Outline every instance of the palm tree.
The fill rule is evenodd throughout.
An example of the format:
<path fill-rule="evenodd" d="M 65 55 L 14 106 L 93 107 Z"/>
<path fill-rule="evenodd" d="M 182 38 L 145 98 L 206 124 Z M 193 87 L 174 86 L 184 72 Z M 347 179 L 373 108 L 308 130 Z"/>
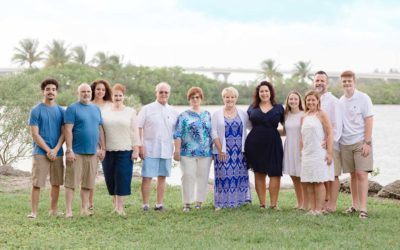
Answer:
<path fill-rule="evenodd" d="M 306 82 L 306 80 L 310 79 L 311 81 L 311 73 L 310 75 L 311 70 L 310 66 L 311 62 L 310 61 L 304 62 L 306 61 L 299 61 L 298 63 L 294 64 L 295 68 L 294 70 L 293 77 L 298 79 L 302 81 L 302 82 Z"/>
<path fill-rule="evenodd" d="M 108 55 L 104 52 L 98 51 L 94 56 L 92 60 L 92 64 L 93 63 L 99 68 L 105 68 L 108 63 Z"/>
<path fill-rule="evenodd" d="M 275 65 L 275 61 L 271 59 L 268 59 L 261 62 L 261 64 L 262 74 L 263 78 L 267 78 L 270 82 L 274 82 L 274 80 L 275 80 L 282 77 L 283 76 L 282 73 L 278 72 L 278 67 L 279 66 Z"/>
<path fill-rule="evenodd" d="M 86 46 L 77 46 L 71 49 L 72 53 L 72 59 L 77 63 L 82 64 L 86 64 Z"/>
<path fill-rule="evenodd" d="M 22 66 L 23 65 L 27 63 L 29 66 L 29 68 L 32 68 L 33 63 L 43 60 L 42 55 L 45 54 L 41 51 L 38 51 L 38 49 L 39 41 L 34 39 L 27 38 L 20 41 L 19 42 L 19 47 L 15 47 L 14 50 L 17 52 L 13 55 L 12 60 L 13 62 L 18 63 Z"/>
<path fill-rule="evenodd" d="M 123 56 L 120 56 L 116 54 L 109 56 L 107 53 L 103 52 L 97 52 L 92 60 L 92 61 L 99 69 L 114 68 L 119 67 L 117 66 L 122 66 Z"/>
<path fill-rule="evenodd" d="M 53 66 L 60 66 L 66 64 L 70 59 L 71 55 L 68 51 L 68 46 L 66 46 L 64 41 L 60 40 L 54 40 L 53 39 L 52 44 L 46 46 L 47 52 L 48 57 L 45 63 L 46 67 Z"/>

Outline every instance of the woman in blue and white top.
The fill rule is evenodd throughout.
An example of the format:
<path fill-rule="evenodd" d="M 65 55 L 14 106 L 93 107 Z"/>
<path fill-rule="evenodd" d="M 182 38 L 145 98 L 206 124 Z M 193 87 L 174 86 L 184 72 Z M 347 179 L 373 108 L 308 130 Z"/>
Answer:
<path fill-rule="evenodd" d="M 210 113 L 202 109 L 200 105 L 204 97 L 202 89 L 198 87 L 191 87 L 187 93 L 187 98 L 190 104 L 191 108 L 181 113 L 178 118 L 174 135 L 175 145 L 174 160 L 181 162 L 182 178 L 182 197 L 184 206 L 183 211 L 186 212 L 190 211 L 192 203 L 196 202 L 195 208 L 200 210 L 202 203 L 206 201 L 208 190 L 208 182 L 210 167 L 212 160 L 211 116 Z"/>

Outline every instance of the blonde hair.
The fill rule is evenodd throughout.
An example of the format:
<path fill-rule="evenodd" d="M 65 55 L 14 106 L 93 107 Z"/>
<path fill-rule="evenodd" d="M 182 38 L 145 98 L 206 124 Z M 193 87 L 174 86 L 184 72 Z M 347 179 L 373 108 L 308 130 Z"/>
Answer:
<path fill-rule="evenodd" d="M 230 93 L 234 95 L 237 99 L 239 97 L 239 93 L 237 89 L 233 87 L 227 87 L 223 89 L 221 93 L 222 98 L 224 98 L 225 95 Z"/>

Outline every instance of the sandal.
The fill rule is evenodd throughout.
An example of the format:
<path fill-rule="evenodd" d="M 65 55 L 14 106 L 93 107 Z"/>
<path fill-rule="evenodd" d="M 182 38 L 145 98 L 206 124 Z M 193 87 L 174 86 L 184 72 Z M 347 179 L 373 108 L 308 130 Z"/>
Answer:
<path fill-rule="evenodd" d="M 259 205 L 260 209 L 265 209 L 267 207 L 264 205 Z"/>
<path fill-rule="evenodd" d="M 344 211 L 346 212 L 344 213 L 349 214 L 353 214 L 357 212 L 357 209 L 353 207 L 350 207 Z"/>
<path fill-rule="evenodd" d="M 360 219 L 367 219 L 368 217 L 368 213 L 365 211 L 360 211 L 359 216 Z"/>
<path fill-rule="evenodd" d="M 36 219 L 36 215 L 32 214 L 30 214 L 26 216 L 28 217 L 26 218 L 31 219 Z"/>
<path fill-rule="evenodd" d="M 273 206 L 269 206 L 269 209 L 277 211 L 280 211 L 280 208 L 276 205 L 271 205 Z"/>

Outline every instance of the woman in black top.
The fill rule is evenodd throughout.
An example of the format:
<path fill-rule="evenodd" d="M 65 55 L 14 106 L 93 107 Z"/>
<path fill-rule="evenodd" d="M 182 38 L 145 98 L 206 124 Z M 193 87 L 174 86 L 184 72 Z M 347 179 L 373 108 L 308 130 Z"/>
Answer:
<path fill-rule="evenodd" d="M 280 179 L 282 175 L 283 148 L 281 138 L 277 128 L 280 122 L 282 125 L 284 118 L 284 107 L 280 104 L 276 104 L 275 97 L 275 92 L 272 84 L 266 81 L 262 81 L 256 88 L 253 97 L 253 101 L 248 110 L 249 119 L 252 123 L 252 129 L 248 135 L 245 144 L 245 152 L 248 163 L 248 167 L 254 171 L 255 175 L 255 184 L 256 190 L 259 200 L 260 207 L 265 209 L 266 203 L 266 176 L 268 175 L 270 179 L 269 185 L 270 201 L 270 208 L 277 209 L 277 203 L 280 186 Z"/>

